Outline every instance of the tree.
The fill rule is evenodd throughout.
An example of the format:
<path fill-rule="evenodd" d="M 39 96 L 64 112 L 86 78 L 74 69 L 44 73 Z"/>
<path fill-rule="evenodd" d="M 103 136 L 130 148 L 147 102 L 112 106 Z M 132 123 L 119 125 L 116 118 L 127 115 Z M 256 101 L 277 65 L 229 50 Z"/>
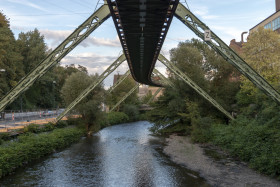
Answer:
<path fill-rule="evenodd" d="M 33 30 L 35 31 L 30 31 L 26 33 L 21 32 L 18 37 L 17 44 L 21 52 L 21 55 L 25 58 L 23 59 L 24 69 L 26 74 L 30 72 L 32 70 L 46 57 L 48 53 L 48 49 L 46 44 L 44 41 L 44 36 L 42 36 L 38 30 L 38 29 Z"/>
<path fill-rule="evenodd" d="M 16 100 L 14 105 L 20 103 L 22 104 L 24 109 L 37 108 L 56 108 L 57 104 L 56 99 L 60 98 L 59 97 L 59 92 L 57 92 L 57 74 L 52 70 L 48 72 L 34 83 L 29 89 Z M 46 44 L 45 43 L 44 38 L 36 28 L 34 31 L 30 31 L 25 33 L 20 33 L 16 43 L 18 47 L 23 58 L 22 62 L 24 69 L 26 75 L 31 71 L 47 56 L 49 52 Z"/>
<path fill-rule="evenodd" d="M 232 81 L 232 77 L 234 76 L 238 77 L 239 75 L 235 69 L 224 60 L 221 56 L 200 40 L 192 39 L 192 40 L 178 43 L 178 46 L 170 51 L 171 61 L 177 67 L 216 100 L 227 110 L 232 111 L 232 106 L 235 102 L 235 95 L 239 89 L 239 80 Z M 189 126 L 196 125 L 191 128 L 199 127 L 208 120 L 210 124 L 210 118 L 223 121 L 227 120 L 227 118 L 205 99 L 178 77 L 172 73 L 170 73 L 170 77 L 173 83 L 175 88 L 169 88 L 165 89 L 164 93 L 154 105 L 155 110 L 150 113 L 150 118 L 156 125 L 159 129 L 168 125 L 172 124 L 178 129 L 185 131 L 190 128 Z M 198 116 L 196 120 L 185 117 L 187 116 Z"/>
<path fill-rule="evenodd" d="M 19 50 L 16 45 L 14 36 L 10 28 L 9 22 L 5 15 L 1 12 L 0 13 L 0 69 L 4 69 L 6 71 L 4 72 L 0 72 L 0 98 L 4 96 L 11 88 L 15 86 L 20 79 L 24 76 L 23 67 L 21 63 L 22 57 L 19 52 Z"/>
<path fill-rule="evenodd" d="M 267 29 L 260 28 L 260 29 L 250 34 L 248 40 L 245 44 L 243 48 L 243 56 L 246 62 L 261 75 L 271 84 L 278 89 L 280 88 L 280 82 L 279 84 L 280 76 L 280 52 L 279 54 L 280 48 L 280 36 L 275 32 L 271 30 Z M 252 97 L 247 99 L 252 100 L 259 90 L 246 78 L 242 75 L 242 86 L 241 93 L 245 98 L 247 94 Z"/>
<path fill-rule="evenodd" d="M 114 89 L 108 97 L 107 96 L 106 103 L 111 107 L 112 107 L 124 97 L 136 84 L 136 83 L 132 77 L 130 76 L 129 76 L 119 85 Z M 137 94 L 137 90 L 136 89 L 127 99 L 122 102 L 118 108 L 118 110 L 121 109 L 126 104 L 138 105 L 139 103 Z"/>
<path fill-rule="evenodd" d="M 81 115 L 82 115 L 82 118 L 86 124 L 87 131 L 90 132 L 91 130 L 95 130 L 99 129 L 99 123 L 102 118 L 103 120 L 103 114 L 100 107 L 104 99 L 103 96 L 104 96 L 104 92 L 103 85 L 99 85 L 99 86 L 95 88 L 92 92 L 77 105 L 74 109 L 76 111 Z M 67 78 L 63 87 L 62 88 L 61 93 L 66 105 L 68 105 L 78 97 L 84 89 L 85 89 L 93 82 L 98 78 L 98 75 L 89 76 L 89 75 L 84 72 L 80 72 L 73 73 Z"/>

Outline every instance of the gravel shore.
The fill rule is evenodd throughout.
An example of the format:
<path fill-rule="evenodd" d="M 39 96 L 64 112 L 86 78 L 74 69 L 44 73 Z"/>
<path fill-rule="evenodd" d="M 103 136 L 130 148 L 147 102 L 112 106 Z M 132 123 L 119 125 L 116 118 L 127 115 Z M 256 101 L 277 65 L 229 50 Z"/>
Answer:
<path fill-rule="evenodd" d="M 167 144 L 164 149 L 164 153 L 170 156 L 171 160 L 179 164 L 183 165 L 189 169 L 200 173 L 200 176 L 206 179 L 209 184 L 213 186 L 223 186 L 240 187 L 244 186 L 265 187 L 280 187 L 280 182 L 258 173 L 247 167 L 246 163 L 239 162 L 232 159 L 227 156 L 223 157 L 223 153 L 217 153 L 222 155 L 219 159 L 215 159 L 211 156 L 208 156 L 205 154 L 209 148 L 205 148 L 198 144 L 194 144 L 191 142 L 189 137 L 185 137 L 173 135 L 166 139 Z"/>

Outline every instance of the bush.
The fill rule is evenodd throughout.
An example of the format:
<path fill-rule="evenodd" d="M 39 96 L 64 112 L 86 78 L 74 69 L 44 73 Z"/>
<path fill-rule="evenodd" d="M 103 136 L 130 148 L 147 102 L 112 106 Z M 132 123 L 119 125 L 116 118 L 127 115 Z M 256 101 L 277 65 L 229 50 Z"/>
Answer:
<path fill-rule="evenodd" d="M 127 116 L 128 116 L 130 121 L 135 121 L 139 119 L 139 110 L 137 106 L 135 105 L 130 104 L 126 104 L 125 106 L 124 104 L 123 111 Z"/>
<path fill-rule="evenodd" d="M 40 128 L 40 126 L 36 124 L 31 124 L 27 125 L 25 128 L 24 126 L 23 132 L 25 133 L 29 132 L 33 133 L 37 133 L 41 131 Z"/>
<path fill-rule="evenodd" d="M 127 122 L 129 121 L 129 119 L 128 115 L 122 112 L 111 112 L 107 114 L 107 121 L 109 125 L 113 125 Z"/>
<path fill-rule="evenodd" d="M 244 161 L 248 162 L 251 167 L 265 174 L 280 178 L 280 137 L 280 131 L 274 127 L 270 127 L 266 125 L 257 125 L 252 122 L 246 125 L 243 123 L 247 120 L 242 119 L 240 123 L 236 120 L 234 125 L 227 126 L 221 125 L 216 125 L 212 127 L 212 142 L 215 144 L 224 148 L 231 153 L 231 155 L 235 156 Z"/>
<path fill-rule="evenodd" d="M 17 168 L 20 167 L 26 163 L 30 162 L 39 158 L 45 155 L 52 153 L 54 150 L 63 148 L 68 146 L 75 142 L 77 142 L 84 133 L 84 130 L 76 128 L 67 128 L 65 129 L 57 129 L 50 133 L 46 134 L 39 134 L 37 135 L 29 133 L 22 135 L 18 137 L 18 141 L 9 142 L 9 144 L 0 146 L 0 178 L 5 175 L 10 173 Z"/>
<path fill-rule="evenodd" d="M 55 124 L 56 128 L 63 128 L 69 125 L 68 124 L 66 121 L 62 120 L 59 121 Z"/>
<path fill-rule="evenodd" d="M 194 142 L 204 143 L 209 141 L 210 140 L 212 135 L 211 130 L 212 119 L 208 117 L 203 117 L 205 118 L 200 118 L 195 121 L 193 119 L 192 124 L 192 126 L 191 137 Z"/>

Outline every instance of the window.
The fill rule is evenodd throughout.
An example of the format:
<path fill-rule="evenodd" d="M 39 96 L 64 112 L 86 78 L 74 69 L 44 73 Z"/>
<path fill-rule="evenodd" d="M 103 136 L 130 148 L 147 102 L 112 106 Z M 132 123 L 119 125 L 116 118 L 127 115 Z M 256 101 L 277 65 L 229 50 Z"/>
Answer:
<path fill-rule="evenodd" d="M 272 21 L 272 30 L 274 31 L 280 28 L 280 17 L 277 18 Z"/>
<path fill-rule="evenodd" d="M 266 29 L 272 29 L 271 24 L 271 22 L 267 24 L 263 27 Z"/>

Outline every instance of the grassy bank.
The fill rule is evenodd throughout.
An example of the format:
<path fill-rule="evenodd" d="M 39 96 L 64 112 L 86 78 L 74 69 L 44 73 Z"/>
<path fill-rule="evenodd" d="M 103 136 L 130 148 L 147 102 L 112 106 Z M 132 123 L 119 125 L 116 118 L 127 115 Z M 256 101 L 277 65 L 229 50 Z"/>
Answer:
<path fill-rule="evenodd" d="M 35 133 L 28 133 L 21 135 L 14 141 L 8 141 L 3 143 L 0 147 L 0 178 L 12 172 L 17 168 L 55 151 L 55 150 L 64 148 L 79 140 L 81 136 L 85 133 L 83 129 L 75 128 L 63 128 L 61 129 L 56 129 L 51 132 L 47 133 L 33 134 Z"/>

